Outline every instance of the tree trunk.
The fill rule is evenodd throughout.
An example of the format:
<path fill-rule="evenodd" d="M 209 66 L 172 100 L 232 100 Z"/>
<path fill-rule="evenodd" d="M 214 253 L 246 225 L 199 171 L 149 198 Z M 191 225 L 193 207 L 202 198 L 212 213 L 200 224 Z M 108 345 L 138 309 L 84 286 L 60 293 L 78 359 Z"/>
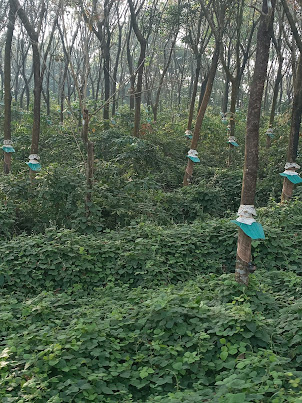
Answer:
<path fill-rule="evenodd" d="M 200 134 L 200 132 L 203 120 L 208 104 L 211 94 L 214 80 L 218 64 L 220 47 L 220 42 L 216 41 L 215 47 L 211 65 L 207 81 L 207 85 L 199 111 L 197 117 L 192 140 L 190 148 L 196 150 Z M 194 163 L 188 158 L 187 166 L 185 172 L 183 180 L 183 186 L 188 186 L 192 179 L 193 171 L 193 167 Z"/>
<path fill-rule="evenodd" d="M 134 8 L 133 2 L 132 0 L 128 0 L 131 16 L 131 23 L 137 39 L 140 45 L 140 53 L 136 71 L 137 77 L 137 83 L 135 91 L 135 108 L 134 131 L 134 136 L 138 137 L 139 135 L 140 124 L 141 110 L 142 84 L 143 80 L 143 75 L 147 42 L 139 28 L 137 22 L 137 15 Z"/>
<path fill-rule="evenodd" d="M 247 119 L 247 128 L 245 148 L 245 160 L 242 187 L 241 200 L 241 205 L 254 205 L 256 188 L 258 165 L 259 124 L 260 123 L 261 105 L 266 77 L 273 23 L 273 17 L 275 4 L 275 0 L 272 1 L 272 8 L 268 9 L 266 0 L 263 0 L 262 7 L 262 13 L 257 38 L 257 45 L 255 65 L 253 80 L 251 85 Z M 247 236 L 242 230 L 239 230 L 238 237 L 235 276 L 237 282 L 248 285 L 250 269 L 251 255 L 251 238 Z"/>
<path fill-rule="evenodd" d="M 190 130 L 192 129 L 192 124 L 194 111 L 196 98 L 198 86 L 199 77 L 201 68 L 201 56 L 199 53 L 196 60 L 196 67 L 194 80 L 192 93 L 190 106 L 189 113 L 188 121 L 187 125 L 187 129 Z"/>
<path fill-rule="evenodd" d="M 229 79 L 227 75 L 226 74 L 226 79 L 225 84 L 223 97 L 222 106 L 222 111 L 225 115 L 227 112 L 228 103 L 229 87 Z"/>
<path fill-rule="evenodd" d="M 103 63 L 104 85 L 104 92 L 105 96 L 104 101 L 105 101 L 104 105 L 103 114 L 104 124 L 104 128 L 107 129 L 109 128 L 110 102 L 109 104 L 110 94 L 110 52 L 109 48 L 110 44 L 110 36 L 109 34 L 109 38 L 106 42 L 106 44 L 103 48 L 103 55 L 104 59 Z"/>
<path fill-rule="evenodd" d="M 236 105 L 238 96 L 239 86 L 239 80 L 238 75 L 232 82 L 231 101 L 230 110 L 231 114 L 230 121 L 230 134 L 231 136 L 235 136 L 235 119 Z"/>
<path fill-rule="evenodd" d="M 154 118 L 154 122 L 158 121 L 157 120 L 158 107 L 159 105 L 160 95 L 165 77 L 169 67 L 171 61 L 172 55 L 176 41 L 177 37 L 177 35 L 175 35 L 175 37 L 172 42 L 171 44 L 171 48 L 169 54 L 168 59 L 162 73 L 160 77 L 158 88 L 156 93 L 156 97 L 154 105 L 152 107 Z"/>
<path fill-rule="evenodd" d="M 287 154 L 287 162 L 295 162 L 297 156 L 299 136 L 301 122 L 302 106 L 302 53 L 300 53 L 295 76 L 294 87 L 294 93 L 292 110 L 291 121 L 291 125 L 289 139 Z M 284 178 L 283 187 L 281 198 L 281 203 L 292 198 L 294 186 L 287 178 Z"/>
<path fill-rule="evenodd" d="M 278 69 L 276 78 L 274 86 L 272 103 L 271 108 L 270 114 L 269 125 L 271 127 L 273 127 L 275 118 L 275 114 L 276 110 L 278 95 L 280 83 L 282 79 L 282 69 L 283 59 L 282 57 L 279 61 Z M 271 137 L 267 135 L 266 142 L 266 148 L 269 149 L 271 145 Z"/>
<path fill-rule="evenodd" d="M 137 76 L 137 83 L 135 91 L 135 113 L 134 126 L 134 130 L 133 132 L 135 137 L 139 137 L 140 124 L 141 112 L 141 107 L 142 87 L 143 77 L 144 63 L 146 51 L 146 45 L 147 45 L 146 41 L 143 41 L 139 44 L 141 45 L 140 56 L 138 61 Z"/>
<path fill-rule="evenodd" d="M 119 30 L 118 39 L 118 45 L 113 74 L 113 81 L 112 92 L 113 96 L 112 107 L 112 116 L 115 116 L 117 105 L 117 98 L 116 94 L 117 82 L 117 74 L 119 65 L 119 61 L 121 52 L 122 36 L 122 26 L 120 25 L 118 25 Z"/>
<path fill-rule="evenodd" d="M 11 140 L 11 102 L 12 98 L 11 91 L 11 48 L 15 23 L 15 9 L 12 3 L 10 6 L 9 13 L 5 46 L 4 69 L 4 140 Z M 11 153 L 4 152 L 4 174 L 9 174 L 11 170 Z"/>
<path fill-rule="evenodd" d="M 82 139 L 85 146 L 86 147 L 87 147 L 88 139 L 89 121 L 89 114 L 87 109 L 84 109 L 83 112 L 82 129 Z"/>
<path fill-rule="evenodd" d="M 130 95 L 130 102 L 129 100 L 130 106 L 130 110 L 134 110 L 135 104 L 135 95 L 134 97 L 135 89 L 135 76 L 133 66 L 133 61 L 130 48 L 130 43 L 132 27 L 132 24 L 130 24 L 129 31 L 127 38 L 127 42 L 126 49 L 127 60 L 130 77 L 130 87 L 129 91 Z"/>
<path fill-rule="evenodd" d="M 34 80 L 34 101 L 33 120 L 32 137 L 31 150 L 31 154 L 38 154 L 39 143 L 40 127 L 41 98 L 42 84 L 40 73 L 40 55 L 37 42 L 32 42 L 33 54 L 33 58 Z"/>
<path fill-rule="evenodd" d="M 199 96 L 198 110 L 200 109 L 203 99 L 206 89 L 208 80 L 208 73 L 207 73 L 204 78 L 202 82 Z"/>
<path fill-rule="evenodd" d="M 89 141 L 87 143 L 87 163 L 86 180 L 86 184 L 87 188 L 86 193 L 85 204 L 86 216 L 89 217 L 90 215 L 92 199 L 93 180 L 94 174 L 94 146 L 93 142 Z"/>

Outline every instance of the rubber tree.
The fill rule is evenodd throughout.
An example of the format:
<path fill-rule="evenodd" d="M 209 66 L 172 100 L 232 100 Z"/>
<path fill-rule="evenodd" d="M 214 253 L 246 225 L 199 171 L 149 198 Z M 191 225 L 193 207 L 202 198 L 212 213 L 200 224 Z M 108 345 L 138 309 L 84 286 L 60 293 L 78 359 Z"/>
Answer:
<path fill-rule="evenodd" d="M 294 163 L 297 157 L 299 137 L 301 123 L 302 107 L 302 40 L 297 28 L 298 22 L 294 18 L 285 0 L 281 0 L 289 24 L 299 52 L 299 56 L 293 80 L 294 91 L 292 108 L 291 119 L 291 124 L 287 152 L 287 163 Z M 292 197 L 294 188 L 294 184 L 285 177 L 283 183 L 281 198 L 281 202 L 289 201 Z"/>
<path fill-rule="evenodd" d="M 215 38 L 215 46 L 212 58 L 212 60 L 208 76 L 206 88 L 203 97 L 202 102 L 197 115 L 190 148 L 193 150 L 197 149 L 201 128 L 206 110 L 209 102 L 215 77 L 217 69 L 221 48 L 222 36 L 223 38 L 224 25 L 226 21 L 225 16 L 227 7 L 232 3 L 227 1 L 213 2 L 212 5 L 213 9 L 209 10 L 206 4 L 201 1 L 201 6 Z M 183 186 L 187 186 L 192 182 L 194 164 L 191 159 L 188 158 L 188 160 L 183 180 Z"/>
<path fill-rule="evenodd" d="M 283 70 L 283 64 L 284 60 L 283 53 L 283 47 L 284 37 L 283 39 L 284 32 L 283 28 L 284 22 L 284 9 L 278 11 L 278 37 L 273 33 L 272 39 L 277 56 L 278 66 L 276 77 L 274 81 L 273 88 L 273 94 L 270 113 L 269 126 L 273 127 L 275 119 L 276 110 L 278 101 L 278 97 L 281 85 L 282 79 L 284 74 L 282 70 Z M 267 135 L 267 148 L 269 148 L 271 144 L 271 137 Z M 278 10 L 276 8 L 276 13 Z"/>
<path fill-rule="evenodd" d="M 135 102 L 135 108 L 134 127 L 133 132 L 134 136 L 139 137 L 141 113 L 142 88 L 143 80 L 143 76 L 148 40 L 153 28 L 154 23 L 154 19 L 157 11 L 158 0 L 153 1 L 152 4 L 144 18 L 141 28 L 138 23 L 138 14 L 142 9 L 145 2 L 143 1 L 136 8 L 132 0 L 128 0 L 129 10 L 130 8 L 131 24 L 134 32 L 139 43 L 140 49 L 135 76 L 136 74 Z"/>
<path fill-rule="evenodd" d="M 113 96 L 112 105 L 112 117 L 115 116 L 116 111 L 117 107 L 117 102 L 118 98 L 116 93 L 117 91 L 117 80 L 118 70 L 120 62 L 120 58 L 122 50 L 122 37 L 124 22 L 121 15 L 119 10 L 120 6 L 120 2 L 118 2 L 115 6 L 116 13 L 117 17 L 118 35 L 117 41 L 116 42 L 117 48 L 114 66 L 113 70 L 112 83 L 112 92 Z"/>
<path fill-rule="evenodd" d="M 61 26 L 58 24 L 57 26 L 59 33 L 61 39 L 64 56 L 65 65 L 64 67 L 63 74 L 61 80 L 60 87 L 60 122 L 63 122 L 64 118 L 63 111 L 64 111 L 65 89 L 65 82 L 67 78 L 70 60 L 72 52 L 78 32 L 79 24 L 77 26 L 72 36 L 71 42 L 68 48 L 66 47 L 64 39 L 64 35 Z M 68 101 L 70 102 L 70 98 Z"/>
<path fill-rule="evenodd" d="M 170 65 L 176 42 L 179 31 L 179 0 L 174 7 L 170 6 L 169 12 L 170 14 L 166 16 L 167 19 L 170 18 L 170 25 L 172 25 L 172 29 L 167 36 L 167 40 L 165 41 L 164 50 L 164 60 L 163 67 L 159 75 L 159 80 L 155 94 L 154 102 L 152 96 L 150 99 L 151 106 L 153 114 L 154 122 L 158 121 L 157 120 L 158 110 L 161 92 L 163 87 L 164 80 Z M 166 50 L 168 45 L 171 49 Z M 171 20 L 173 17 L 173 23 Z M 160 25 L 161 23 L 157 24 Z"/>
<path fill-rule="evenodd" d="M 255 200 L 257 178 L 258 166 L 259 130 L 262 100 L 267 71 L 271 39 L 273 30 L 273 24 L 275 5 L 275 0 L 263 0 L 259 26 L 257 36 L 256 58 L 253 77 L 250 89 L 250 95 L 248 107 L 247 124 L 247 128 L 245 142 L 245 157 L 242 186 L 241 199 L 241 206 L 254 206 Z M 235 276 L 237 282 L 248 285 L 251 268 L 251 245 L 252 239 L 248 236 L 239 227 L 238 237 Z"/>
<path fill-rule="evenodd" d="M 4 75 L 4 140 L 8 145 L 11 141 L 11 102 L 12 98 L 11 91 L 11 48 L 15 23 L 15 14 L 16 10 L 13 3 L 10 4 L 7 27 L 5 46 Z M 4 150 L 4 174 L 9 174 L 11 170 L 11 153 L 5 152 Z"/>
<path fill-rule="evenodd" d="M 85 19 L 85 25 L 81 25 L 78 20 L 80 26 L 75 29 L 71 43 L 73 46 L 79 30 L 80 34 L 81 32 L 80 41 L 82 48 L 81 57 L 76 61 L 74 55 L 76 50 L 76 46 L 68 47 L 67 31 L 64 13 L 64 9 L 62 6 L 61 11 L 61 22 L 58 26 L 63 48 L 64 54 L 68 64 L 75 88 L 75 92 L 78 98 L 79 102 L 81 122 L 81 136 L 86 154 L 86 182 L 85 207 L 86 217 L 89 218 L 91 213 L 91 209 L 93 202 L 94 166 L 94 143 L 89 140 L 89 128 L 90 120 L 92 116 L 89 112 L 87 105 L 87 86 L 90 69 L 89 60 L 89 53 L 92 35 L 92 29 L 90 27 L 91 22 Z M 82 74 L 78 74 L 80 70 Z M 104 105 L 108 104 L 105 101 Z M 73 52 L 70 51 L 72 47 Z M 93 113 L 97 113 L 98 110 Z"/>
<path fill-rule="evenodd" d="M 279 19 L 279 35 L 277 39 L 274 34 L 272 38 L 277 55 L 278 63 L 278 67 L 276 77 L 274 82 L 273 93 L 269 122 L 269 128 L 273 128 L 274 123 L 275 119 L 275 114 L 277 105 L 278 97 L 279 90 L 283 75 L 282 72 L 283 63 L 284 59 L 281 51 L 282 45 L 282 29 L 283 19 L 284 13 L 281 19 Z M 269 149 L 271 145 L 271 137 L 267 134 L 266 143 L 266 148 Z"/>
<path fill-rule="evenodd" d="M 32 135 L 31 150 L 31 154 L 38 154 L 39 145 L 40 127 L 41 97 L 43 79 L 46 68 L 46 62 L 53 38 L 58 17 L 58 13 L 56 13 L 49 36 L 48 43 L 41 61 L 41 58 L 39 44 L 39 40 L 40 28 L 46 12 L 44 1 L 41 4 L 39 16 L 38 26 L 37 30 L 34 23 L 31 23 L 25 11 L 21 6 L 18 0 L 10 0 L 11 4 L 14 6 L 21 21 L 30 39 L 32 47 L 32 56 L 34 80 L 34 96 L 33 119 Z"/>
<path fill-rule="evenodd" d="M 83 2 L 80 2 L 83 16 L 85 21 L 98 39 L 100 43 L 102 53 L 103 63 L 104 87 L 104 97 L 103 118 L 105 123 L 105 127 L 108 128 L 110 113 L 110 84 L 111 80 L 110 75 L 110 50 L 112 31 L 110 24 L 110 15 L 114 0 L 104 0 L 101 7 L 99 0 L 93 0 L 92 5 L 92 10 L 88 11 L 88 8 L 84 6 Z"/>
<path fill-rule="evenodd" d="M 235 119 L 236 105 L 241 81 L 247 62 L 251 55 L 251 49 L 252 41 L 255 29 L 260 19 L 255 19 L 254 14 L 245 16 L 244 14 L 245 6 L 245 0 L 241 0 L 236 3 L 234 24 L 230 25 L 235 27 L 228 32 L 229 40 L 229 46 L 225 47 L 229 49 L 227 55 L 222 46 L 221 61 L 228 79 L 231 84 L 230 111 L 230 136 L 235 136 Z M 245 29 L 243 28 L 247 18 L 251 18 L 252 22 L 250 29 Z M 229 53 L 235 56 L 231 58 L 231 65 L 228 66 Z"/>
<path fill-rule="evenodd" d="M 132 0 L 127 0 L 130 8 L 131 20 L 131 25 L 138 41 L 140 46 L 140 52 L 138 61 L 137 66 L 137 82 L 134 95 L 135 103 L 135 109 L 134 128 L 133 132 L 134 136 L 138 137 L 139 135 L 140 124 L 141 112 L 141 105 L 142 89 L 143 75 L 145 60 L 146 51 L 147 45 L 147 40 L 144 36 L 138 25 L 137 18 L 137 14 Z"/>
<path fill-rule="evenodd" d="M 202 64 L 202 56 L 208 44 L 212 34 L 204 14 L 202 7 L 199 4 L 199 12 L 196 8 L 196 6 L 193 2 L 192 5 L 187 3 L 187 12 L 182 21 L 183 28 L 185 29 L 185 34 L 183 41 L 191 48 L 195 61 L 195 70 L 193 78 L 193 82 L 187 126 L 187 130 L 191 132 L 198 86 Z M 198 16 L 196 19 L 196 12 L 198 12 Z"/>

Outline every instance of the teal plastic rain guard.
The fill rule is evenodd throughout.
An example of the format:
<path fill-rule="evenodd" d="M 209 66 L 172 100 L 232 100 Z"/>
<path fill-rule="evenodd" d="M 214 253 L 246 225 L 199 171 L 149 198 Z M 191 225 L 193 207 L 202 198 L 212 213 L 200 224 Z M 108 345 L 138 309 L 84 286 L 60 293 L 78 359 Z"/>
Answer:
<path fill-rule="evenodd" d="M 282 172 L 284 173 L 280 173 L 280 176 L 285 177 L 291 182 L 291 183 L 296 184 L 302 183 L 302 179 L 297 173 L 293 175 L 294 174 L 289 174 Z"/>
<path fill-rule="evenodd" d="M 198 154 L 196 150 L 190 149 L 187 156 L 192 162 L 196 163 L 200 163 L 200 159 L 198 158 Z"/>
<path fill-rule="evenodd" d="M 185 137 L 188 139 L 192 139 L 193 138 L 193 134 L 191 130 L 186 130 L 185 133 Z"/>
<path fill-rule="evenodd" d="M 14 153 L 15 151 L 12 145 L 12 141 L 10 140 L 3 140 L 3 143 L 2 150 L 7 153 Z"/>
<path fill-rule="evenodd" d="M 261 224 L 257 222 L 255 222 L 251 224 L 245 224 L 240 222 L 236 220 L 231 220 L 231 222 L 235 224 L 242 229 L 244 233 L 252 239 L 254 240 L 261 239 L 265 239 L 265 236 L 263 228 Z"/>
<path fill-rule="evenodd" d="M 34 154 L 33 154 L 29 156 L 29 162 L 26 162 L 26 163 L 31 170 L 36 172 L 41 170 L 41 166 L 39 162 L 37 161 L 41 158 L 38 155 Z"/>
<path fill-rule="evenodd" d="M 10 145 L 10 146 L 3 145 L 2 148 L 3 151 L 7 153 L 13 153 L 15 152 L 14 148 Z"/>
<path fill-rule="evenodd" d="M 237 142 L 236 141 L 235 137 L 234 136 L 230 136 L 228 140 L 228 143 L 232 144 L 233 146 L 237 147 L 239 146 Z"/>
<path fill-rule="evenodd" d="M 270 137 L 272 140 L 274 137 L 273 129 L 271 128 L 269 128 L 266 133 L 268 137 Z"/>
<path fill-rule="evenodd" d="M 285 177 L 292 183 L 294 184 L 298 184 L 302 182 L 302 180 L 300 176 L 299 176 L 297 172 L 295 172 L 296 169 L 300 169 L 300 166 L 295 162 L 286 162 L 285 167 L 285 171 L 282 173 L 280 173 L 280 176 Z"/>
<path fill-rule="evenodd" d="M 243 232 L 253 240 L 261 239 L 265 239 L 264 231 L 260 223 L 256 222 L 255 218 L 253 217 L 257 215 L 255 210 L 254 205 L 240 205 L 237 213 L 238 217 L 236 220 L 231 220 L 232 224 L 233 223 L 243 230 Z"/>

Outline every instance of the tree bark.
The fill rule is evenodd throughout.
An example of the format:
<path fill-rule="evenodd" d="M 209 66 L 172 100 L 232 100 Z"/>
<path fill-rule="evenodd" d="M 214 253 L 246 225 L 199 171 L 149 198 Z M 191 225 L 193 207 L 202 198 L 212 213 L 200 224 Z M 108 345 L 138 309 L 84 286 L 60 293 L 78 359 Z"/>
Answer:
<path fill-rule="evenodd" d="M 18 0 L 11 0 L 11 4 L 13 4 L 17 11 L 18 15 L 21 20 L 28 35 L 31 41 L 33 54 L 32 57 L 33 62 L 34 84 L 34 101 L 32 137 L 31 150 L 31 154 L 38 154 L 40 130 L 40 122 L 41 100 L 41 96 L 43 79 L 46 68 L 46 62 L 54 34 L 55 28 L 57 24 L 58 14 L 55 18 L 49 38 L 48 44 L 44 53 L 42 67 L 41 62 L 39 49 L 38 44 L 38 39 L 39 35 L 31 24 L 24 10 L 21 6 Z M 42 22 L 46 8 L 42 6 L 40 17 L 40 21 Z"/>
<path fill-rule="evenodd" d="M 175 36 L 171 44 L 171 48 L 168 57 L 168 59 L 162 73 L 160 77 L 158 88 L 156 94 L 155 102 L 152 106 L 152 109 L 154 118 L 154 122 L 158 121 L 157 120 L 158 109 L 160 97 L 160 95 L 165 77 L 171 62 L 172 55 L 176 41 L 177 37 L 177 34 L 175 34 Z"/>
<path fill-rule="evenodd" d="M 119 30 L 117 47 L 117 51 L 113 73 L 113 81 L 112 92 L 113 96 L 112 107 L 112 116 L 115 116 L 117 105 L 117 98 L 116 94 L 117 82 L 117 74 L 119 65 L 119 61 L 122 47 L 122 27 L 118 21 L 118 30 Z"/>
<path fill-rule="evenodd" d="M 275 4 L 275 0 L 272 1 L 272 7 L 268 9 L 266 0 L 263 0 L 262 7 L 262 12 L 257 37 L 257 47 L 254 74 L 250 90 L 250 96 L 248 108 L 246 141 L 245 146 L 245 160 L 242 187 L 241 200 L 241 205 L 254 205 L 255 201 L 256 185 L 257 180 L 258 162 L 259 130 L 262 97 L 263 97 L 264 86 L 267 74 L 267 68 L 269 56 L 269 52 L 273 26 L 273 19 Z M 237 282 L 248 285 L 250 269 L 251 251 L 251 238 L 247 237 L 243 231 L 239 230 L 238 237 L 235 276 Z"/>
<path fill-rule="evenodd" d="M 276 110 L 278 95 L 280 83 L 282 79 L 282 69 L 283 59 L 282 57 L 279 61 L 278 69 L 276 79 L 274 85 L 273 96 L 270 114 L 269 125 L 271 127 L 273 127 L 275 118 L 275 114 Z M 266 142 L 266 148 L 269 149 L 271 145 L 271 137 L 267 135 Z"/>
<path fill-rule="evenodd" d="M 201 67 L 201 54 L 200 54 L 197 56 L 196 63 L 195 75 L 194 80 L 192 93 L 191 100 L 190 104 L 188 121 L 187 125 L 187 129 L 190 130 L 192 129 L 192 124 L 194 111 L 196 98 L 198 88 L 198 84 Z"/>
<path fill-rule="evenodd" d="M 297 156 L 298 148 L 299 136 L 301 123 L 302 105 L 302 54 L 300 54 L 297 65 L 294 84 L 294 93 L 292 109 L 291 120 L 291 126 L 289 135 L 289 139 L 287 153 L 287 162 L 295 162 Z M 294 185 L 286 178 L 284 178 L 282 191 L 281 198 L 281 202 L 287 201 L 291 199 L 293 194 Z"/>
<path fill-rule="evenodd" d="M 135 92 L 135 112 L 134 125 L 134 129 L 133 133 L 135 137 L 139 137 L 140 122 L 141 114 L 141 105 L 142 89 L 143 75 L 145 60 L 147 41 L 140 30 L 137 23 L 137 18 L 136 14 L 132 0 L 128 0 L 131 16 L 131 20 L 132 26 L 138 41 L 140 45 L 140 53 L 137 65 L 137 71 L 136 69 L 137 78 L 137 82 Z"/>
<path fill-rule="evenodd" d="M 90 217 L 92 198 L 93 181 L 94 175 L 94 146 L 93 142 L 89 141 L 87 143 L 87 161 L 86 182 L 86 186 L 87 186 L 85 202 L 86 217 Z"/>
<path fill-rule="evenodd" d="M 197 117 L 192 140 L 190 148 L 196 150 L 200 134 L 202 124 L 211 94 L 214 80 L 218 64 L 220 47 L 220 41 L 216 41 L 215 46 L 214 52 L 210 69 L 207 81 L 207 85 L 199 111 Z M 188 186 L 192 180 L 193 170 L 194 163 L 189 159 L 188 160 L 187 165 L 184 176 L 183 181 L 183 186 Z"/>
<path fill-rule="evenodd" d="M 11 102 L 12 98 L 11 91 L 11 48 L 15 23 L 15 13 L 16 9 L 12 3 L 10 5 L 8 20 L 6 38 L 5 46 L 4 75 L 4 140 L 11 140 Z M 4 174 L 9 174 L 11 170 L 11 153 L 4 152 Z"/>

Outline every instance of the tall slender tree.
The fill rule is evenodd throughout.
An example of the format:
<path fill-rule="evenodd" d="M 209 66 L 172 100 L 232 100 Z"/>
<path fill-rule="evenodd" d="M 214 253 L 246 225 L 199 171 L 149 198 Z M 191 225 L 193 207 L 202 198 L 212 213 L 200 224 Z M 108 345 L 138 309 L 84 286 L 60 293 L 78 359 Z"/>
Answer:
<path fill-rule="evenodd" d="M 15 17 L 16 9 L 13 3 L 10 3 L 7 28 L 5 47 L 4 75 L 4 110 L 4 142 L 3 146 L 4 152 L 4 173 L 9 174 L 11 170 L 11 154 L 14 150 L 11 144 L 11 102 L 12 98 L 11 91 L 11 48 L 12 44 L 13 34 L 15 23 Z"/>
<path fill-rule="evenodd" d="M 32 54 L 34 78 L 34 100 L 33 123 L 32 133 L 31 154 L 29 165 L 32 170 L 36 170 L 35 166 L 39 166 L 38 162 L 38 158 L 40 130 L 41 97 L 44 74 L 46 69 L 46 63 L 49 52 L 50 51 L 53 38 L 58 17 L 58 13 L 56 13 L 50 33 L 47 45 L 41 61 L 39 45 L 40 28 L 47 10 L 43 0 L 40 6 L 40 11 L 38 19 L 38 30 L 33 22 L 31 23 L 25 11 L 21 6 L 18 0 L 10 0 L 11 3 L 15 8 L 22 23 L 31 41 L 33 56 Z"/>
<path fill-rule="evenodd" d="M 243 176 L 240 208 L 238 212 L 239 217 L 237 223 L 251 226 L 253 223 L 255 212 L 254 206 L 255 200 L 258 166 L 259 130 L 261 107 L 265 81 L 266 80 L 270 46 L 273 29 L 273 22 L 275 6 L 275 0 L 262 0 L 262 9 L 257 37 L 257 46 L 254 73 L 252 83 L 250 89 L 250 96 L 248 108 L 246 140 L 245 145 L 245 159 Z M 238 282 L 248 285 L 249 275 L 254 269 L 251 260 L 251 245 L 252 239 L 243 229 L 239 228 L 238 236 L 235 277 Z"/>

